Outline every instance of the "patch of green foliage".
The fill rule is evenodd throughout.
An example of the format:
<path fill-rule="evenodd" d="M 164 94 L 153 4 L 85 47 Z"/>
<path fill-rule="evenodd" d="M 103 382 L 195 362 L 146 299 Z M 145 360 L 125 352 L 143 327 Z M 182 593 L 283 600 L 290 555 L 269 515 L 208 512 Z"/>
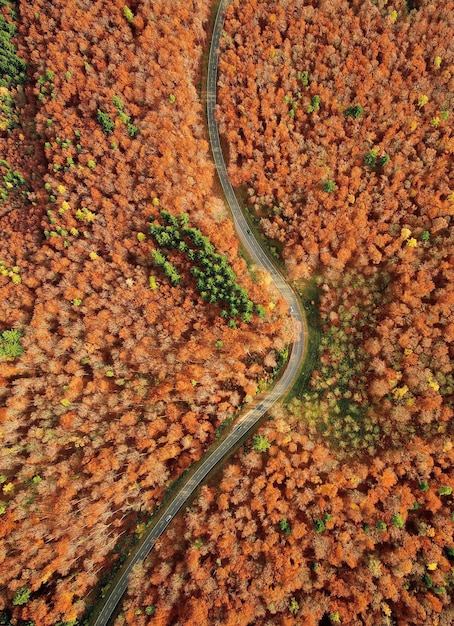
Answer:
<path fill-rule="evenodd" d="M 43 102 L 46 97 L 54 98 L 54 86 L 53 81 L 55 76 L 54 72 L 50 70 L 46 70 L 44 75 L 40 76 L 37 82 L 40 87 L 38 98 L 39 102 Z"/>
<path fill-rule="evenodd" d="M 114 122 L 110 118 L 108 114 L 104 112 L 101 109 L 97 109 L 96 117 L 96 121 L 101 124 L 104 134 L 108 135 L 112 133 L 115 127 Z"/>
<path fill-rule="evenodd" d="M 311 113 L 315 111 L 318 111 L 320 106 L 320 97 L 321 96 L 315 95 L 311 98 L 311 102 L 307 109 L 307 113 Z"/>
<path fill-rule="evenodd" d="M 161 248 L 152 252 L 152 258 L 157 266 L 161 268 L 174 286 L 181 283 L 181 277 L 174 265 L 168 261 L 162 250 L 167 248 L 178 251 L 187 257 L 191 264 L 190 272 L 195 279 L 195 285 L 203 300 L 211 304 L 218 304 L 223 306 L 219 316 L 228 320 L 232 327 L 235 323 L 235 318 L 241 317 L 242 321 L 250 323 L 254 309 L 254 304 L 249 298 L 246 290 L 236 282 L 236 274 L 229 265 L 226 257 L 217 253 L 209 238 L 203 235 L 200 230 L 189 226 L 189 219 L 187 215 L 183 214 L 177 217 L 164 210 L 160 213 L 166 225 L 151 223 L 149 227 L 149 233 Z M 259 315 L 263 315 L 262 309 L 255 310 Z"/>
<path fill-rule="evenodd" d="M 252 448 L 260 453 L 265 452 L 269 449 L 271 444 L 269 442 L 265 436 L 259 434 L 255 436 L 254 436 L 252 440 Z"/>
<path fill-rule="evenodd" d="M 314 519 L 313 522 L 314 529 L 316 533 L 322 533 L 326 529 L 324 521 L 321 519 Z"/>
<path fill-rule="evenodd" d="M 119 116 L 121 120 L 126 126 L 129 136 L 132 138 L 136 137 L 140 132 L 140 128 L 134 125 L 131 121 L 131 117 L 124 112 L 123 106 L 122 102 L 118 96 L 113 96 L 113 103 L 117 110 Z"/>
<path fill-rule="evenodd" d="M 10 87 L 25 83 L 26 79 L 27 66 L 26 62 L 19 58 L 14 47 L 11 42 L 11 40 L 17 32 L 15 25 L 10 21 L 8 21 L 3 13 L 0 13 L 0 86 Z"/>
<path fill-rule="evenodd" d="M 356 105 L 352 105 L 347 107 L 344 111 L 344 117 L 349 118 L 347 117 L 352 117 L 353 119 L 357 119 L 361 116 L 363 112 L 363 108 L 361 105 L 357 104 Z"/>
<path fill-rule="evenodd" d="M 26 587 L 21 587 L 16 593 L 14 596 L 13 601 L 13 605 L 18 606 L 24 605 L 28 603 L 31 594 L 31 590 Z"/>
<path fill-rule="evenodd" d="M 20 120 L 16 110 L 16 104 L 10 92 L 4 87 L 2 90 L 0 87 L 0 130 L 10 131 L 20 126 Z"/>
<path fill-rule="evenodd" d="M 424 242 L 428 241 L 430 238 L 430 233 L 428 230 L 424 230 L 421 234 L 420 236 L 420 240 Z"/>
<path fill-rule="evenodd" d="M 293 597 L 292 597 L 289 604 L 289 610 L 292 614 L 296 614 L 298 612 L 299 608 L 299 604 L 297 600 Z"/>
<path fill-rule="evenodd" d="M 13 170 L 8 162 L 4 160 L 0 160 L 0 170 L 2 181 L 2 185 L 0 188 L 0 204 L 4 202 L 8 197 L 11 190 L 24 186 L 26 182 L 24 177 L 16 170 Z"/>
<path fill-rule="evenodd" d="M 290 96 L 286 96 L 285 95 L 284 100 L 285 103 L 290 105 L 290 107 L 288 112 L 289 116 L 293 119 L 295 117 L 295 113 L 298 108 L 298 100 Z M 301 94 L 299 92 L 297 98 L 299 99 L 301 98 Z"/>
<path fill-rule="evenodd" d="M 287 406 L 292 413 L 303 416 L 312 435 L 321 437 L 350 456 L 362 450 L 373 453 L 382 438 L 382 430 L 372 415 L 368 393 L 370 357 L 362 346 L 364 337 L 373 331 L 380 305 L 386 301 L 389 275 L 379 272 L 367 279 L 354 269 L 345 273 L 342 278 L 334 283 L 320 277 L 316 280 L 337 294 L 339 305 L 335 311 L 327 311 L 321 319 L 320 353 L 319 360 L 308 386 L 290 399 Z M 360 310 L 358 302 L 362 303 Z"/>
<path fill-rule="evenodd" d="M 382 155 L 379 159 L 376 149 L 371 149 L 366 153 L 364 158 L 364 162 L 367 167 L 371 169 L 376 168 L 374 167 L 382 168 L 390 162 L 390 157 L 386 154 Z"/>
<path fill-rule="evenodd" d="M 379 159 L 377 164 L 380 168 L 385 166 L 386 165 L 390 162 L 390 158 L 389 155 L 385 154 L 379 158 Z"/>
<path fill-rule="evenodd" d="M 128 6 L 124 6 L 123 9 L 123 14 L 126 19 L 129 23 L 133 23 L 134 17 L 134 15 L 130 8 Z"/>
<path fill-rule="evenodd" d="M 22 336 L 21 331 L 14 329 L 9 330 L 5 330 L 0 332 L 0 357 L 13 358 L 21 355 L 24 351 L 21 345 L 20 340 Z"/>
<path fill-rule="evenodd" d="M 392 516 L 392 524 L 397 528 L 402 529 L 405 527 L 405 523 L 403 519 L 401 513 L 400 515 L 399 513 Z"/>
<path fill-rule="evenodd" d="M 364 161 L 365 165 L 369 168 L 373 168 L 375 166 L 377 159 L 377 151 L 372 149 L 365 154 Z"/>
<path fill-rule="evenodd" d="M 291 533 L 291 526 L 287 519 L 282 519 L 279 523 L 279 529 L 287 536 L 289 536 Z"/>
<path fill-rule="evenodd" d="M 297 73 L 297 77 L 305 87 L 308 86 L 309 78 L 308 71 L 304 70 Z"/>
<path fill-rule="evenodd" d="M 152 250 L 151 255 L 156 266 L 162 268 L 165 275 L 170 281 L 173 286 L 179 285 L 181 281 L 181 277 L 173 264 L 167 260 L 165 256 L 158 250 Z"/>
<path fill-rule="evenodd" d="M 325 181 L 322 186 L 322 190 L 326 193 L 331 193 L 335 190 L 336 186 L 335 182 L 330 180 L 326 181 Z"/>

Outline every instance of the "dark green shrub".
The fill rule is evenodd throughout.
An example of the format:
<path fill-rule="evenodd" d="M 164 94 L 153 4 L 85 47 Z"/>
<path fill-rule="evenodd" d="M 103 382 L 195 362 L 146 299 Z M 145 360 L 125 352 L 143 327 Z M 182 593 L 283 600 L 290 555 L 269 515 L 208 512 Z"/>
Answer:
<path fill-rule="evenodd" d="M 327 193 L 331 193 L 335 190 L 336 186 L 335 182 L 330 180 L 326 181 L 325 181 L 322 186 L 322 190 Z"/>
<path fill-rule="evenodd" d="M 349 117 L 353 117 L 351 118 L 357 119 L 362 115 L 363 111 L 363 109 L 361 105 L 357 104 L 356 105 L 348 106 L 344 111 L 344 117 L 348 118 Z"/>
<path fill-rule="evenodd" d="M 114 123 L 107 114 L 102 111 L 103 110 L 98 109 L 96 114 L 96 118 L 97 122 L 101 124 L 104 134 L 108 135 L 112 133 L 115 127 Z"/>
<path fill-rule="evenodd" d="M 279 522 L 279 529 L 287 536 L 289 536 L 291 533 L 291 528 L 290 524 L 287 519 L 284 519 Z"/>
<path fill-rule="evenodd" d="M 15 86 L 24 83 L 26 80 L 27 64 L 16 55 L 16 51 L 11 42 L 11 38 L 16 34 L 17 30 L 13 23 L 7 21 L 4 15 L 0 13 L 0 87 L 3 81 L 6 86 Z"/>
<path fill-rule="evenodd" d="M 390 162 L 390 158 L 389 155 L 385 154 L 379 158 L 378 163 L 377 162 L 378 167 L 383 167 L 389 163 Z"/>
<path fill-rule="evenodd" d="M 320 519 L 315 519 L 313 522 L 315 532 L 318 533 L 322 533 L 326 529 L 324 520 Z"/>
<path fill-rule="evenodd" d="M 314 95 L 311 99 L 311 103 L 308 107 L 307 109 L 307 113 L 312 113 L 313 111 L 317 111 L 319 110 L 320 100 L 320 96 L 316 95 Z"/>
<path fill-rule="evenodd" d="M 368 151 L 365 156 L 364 158 L 364 162 L 366 166 L 372 169 L 376 165 L 377 157 L 377 153 L 376 151 L 372 149 L 372 150 Z"/>

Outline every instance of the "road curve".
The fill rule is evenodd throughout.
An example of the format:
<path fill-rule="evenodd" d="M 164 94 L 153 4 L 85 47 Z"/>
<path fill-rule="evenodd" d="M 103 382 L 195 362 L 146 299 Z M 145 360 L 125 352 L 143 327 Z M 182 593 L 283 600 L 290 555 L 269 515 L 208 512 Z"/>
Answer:
<path fill-rule="evenodd" d="M 144 560 L 166 528 L 204 479 L 218 463 L 228 455 L 230 451 L 240 440 L 253 431 L 257 423 L 266 411 L 288 391 L 297 375 L 303 356 L 305 344 L 305 319 L 298 299 L 279 271 L 250 232 L 227 175 L 226 167 L 222 153 L 217 123 L 215 119 L 216 94 L 219 45 L 224 20 L 222 13 L 229 0 L 221 0 L 216 17 L 210 47 L 207 75 L 207 119 L 212 152 L 218 175 L 227 201 L 231 210 L 237 232 L 245 249 L 257 265 L 268 271 L 275 285 L 288 304 L 293 323 L 294 339 L 285 371 L 269 393 L 238 419 L 219 444 L 217 441 L 191 469 L 174 492 L 170 501 L 161 507 L 138 547 L 130 556 L 114 578 L 111 586 L 97 607 L 90 621 L 93 626 L 106 626 L 126 590 L 130 573 L 136 563 Z"/>

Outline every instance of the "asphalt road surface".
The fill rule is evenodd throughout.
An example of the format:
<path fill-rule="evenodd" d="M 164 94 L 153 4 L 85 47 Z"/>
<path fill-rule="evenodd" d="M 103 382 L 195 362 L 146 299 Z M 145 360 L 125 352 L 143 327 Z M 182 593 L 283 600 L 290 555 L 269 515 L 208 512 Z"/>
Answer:
<path fill-rule="evenodd" d="M 275 285 L 289 305 L 294 331 L 294 339 L 285 371 L 269 393 L 256 405 L 243 414 L 220 443 L 215 443 L 189 473 L 174 492 L 171 500 L 161 508 L 155 522 L 146 533 L 136 551 L 125 564 L 123 571 L 119 571 L 110 589 L 106 591 L 104 599 L 99 604 L 93 618 L 93 626 L 106 626 L 110 618 L 126 589 L 131 570 L 136 563 L 144 560 L 161 534 L 210 472 L 248 432 L 252 432 L 263 414 L 278 400 L 282 397 L 291 386 L 297 374 L 303 356 L 305 340 L 304 331 L 304 318 L 298 298 L 250 231 L 239 205 L 227 175 L 226 165 L 223 158 L 217 124 L 215 118 L 216 94 L 219 43 L 222 34 L 223 20 L 222 12 L 229 0 L 222 0 L 216 17 L 210 49 L 207 76 L 207 114 L 209 135 L 213 157 L 224 193 L 232 213 L 237 233 L 248 253 L 257 265 L 268 271 Z"/>

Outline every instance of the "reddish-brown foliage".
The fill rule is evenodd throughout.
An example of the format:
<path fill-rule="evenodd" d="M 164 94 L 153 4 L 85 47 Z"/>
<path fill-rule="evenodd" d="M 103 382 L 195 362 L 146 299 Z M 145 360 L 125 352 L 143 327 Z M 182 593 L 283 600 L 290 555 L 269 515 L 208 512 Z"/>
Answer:
<path fill-rule="evenodd" d="M 452 109 L 454 48 L 452 39 L 454 8 L 452 1 L 442 8 L 430 0 L 412 3 L 384 2 L 232 1 L 226 11 L 225 34 L 221 41 L 218 120 L 228 148 L 230 177 L 245 192 L 265 234 L 274 241 L 292 277 L 302 280 L 314 277 L 319 288 L 322 340 L 319 365 L 305 394 L 295 400 L 262 431 L 272 445 L 266 453 L 246 451 L 227 467 L 218 486 L 202 492 L 198 503 L 160 545 L 147 586 L 125 603 L 136 610 L 153 603 L 165 623 L 190 621 L 188 596 L 200 598 L 199 611 L 207 611 L 206 623 L 281 624 L 317 624 L 325 612 L 346 624 L 450 624 L 454 619 L 450 598 L 453 590 L 452 561 L 445 555 L 452 544 L 452 494 L 441 486 L 452 487 L 453 347 L 454 213 Z M 362 115 L 344 115 L 354 105 L 362 105 Z M 292 530 L 288 535 L 278 526 L 285 519 Z M 155 577 L 165 566 L 166 577 Z"/>
<path fill-rule="evenodd" d="M 188 597 L 198 599 L 197 614 L 205 615 L 205 623 L 226 623 L 240 614 L 243 624 L 279 624 L 318 623 L 324 613 L 338 614 L 345 624 L 389 624 L 396 618 L 409 624 L 449 622 L 452 616 L 449 594 L 452 587 L 451 565 L 444 550 L 454 540 L 451 516 L 452 496 L 437 496 L 441 485 L 453 485 L 449 475 L 453 460 L 452 447 L 439 439 L 425 442 L 416 438 L 409 450 L 383 451 L 373 459 L 345 462 L 323 445 L 315 445 L 306 434 L 304 422 L 275 409 L 273 421 L 260 432 L 274 443 L 266 454 L 246 449 L 226 468 L 217 486 L 203 487 L 198 500 L 181 520 L 177 520 L 160 541 L 141 579 L 141 586 L 132 588 L 125 603 L 127 624 L 135 624 L 136 611 L 154 604 L 157 619 L 165 623 L 191 623 L 193 605 L 186 602 Z M 278 523 L 287 519 L 291 532 L 285 533 Z M 291 614 L 292 598 L 298 603 L 299 608 Z M 424 482 L 429 486 L 426 492 L 421 487 Z M 401 528 L 397 515 L 404 521 Z"/>
<path fill-rule="evenodd" d="M 19 54 L 29 65 L 27 85 L 15 95 L 22 125 L 1 137 L 2 157 L 26 179 L 26 195 L 13 191 L 1 208 L 0 258 L 8 268 L 19 267 L 21 283 L 0 275 L 0 331 L 14 327 L 22 331 L 23 356 L 0 364 L 2 388 L 2 446 L 0 466 L 3 477 L 2 553 L 0 608 L 12 608 L 14 618 L 32 619 L 40 626 L 73 619 L 83 613 L 86 596 L 117 556 L 110 554 L 124 531 L 132 532 L 141 513 L 153 511 L 171 482 L 207 448 L 218 428 L 273 370 L 260 362 L 268 356 L 273 363 L 288 338 L 280 332 L 284 306 L 259 277 L 254 283 L 238 253 L 238 242 L 221 200 L 213 194 L 213 170 L 204 129 L 201 103 L 197 89 L 210 2 L 163 1 L 133 4 L 133 24 L 124 17 L 124 2 L 37 2 L 19 2 L 19 34 L 14 41 Z M 149 256 L 154 244 L 146 234 L 149 217 L 157 217 L 162 207 L 174 214 L 187 213 L 191 220 L 227 259 L 255 303 L 268 307 L 268 315 L 232 330 L 219 316 L 219 308 L 203 303 L 186 266 L 184 284 L 175 288 L 155 268 Z M 11 604 L 16 590 L 27 586 L 33 593 L 24 607 Z M 108 137 L 96 119 L 98 108 L 115 123 Z"/>

